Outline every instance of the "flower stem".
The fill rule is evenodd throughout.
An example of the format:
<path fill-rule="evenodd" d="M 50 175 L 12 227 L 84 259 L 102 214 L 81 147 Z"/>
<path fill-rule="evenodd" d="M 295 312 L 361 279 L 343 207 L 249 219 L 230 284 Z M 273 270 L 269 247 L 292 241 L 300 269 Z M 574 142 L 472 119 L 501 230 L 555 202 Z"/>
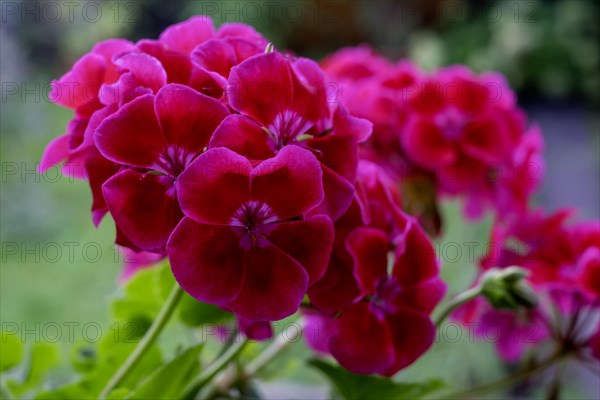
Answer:
<path fill-rule="evenodd" d="M 246 367 L 243 372 L 245 378 L 249 378 L 254 376 L 259 372 L 274 358 L 286 348 L 290 344 L 295 342 L 299 335 L 300 330 L 295 328 L 294 333 L 289 334 L 285 331 L 276 338 L 276 340 L 263 351 L 252 361 Z"/>
<path fill-rule="evenodd" d="M 255 376 L 273 359 L 285 350 L 289 344 L 294 343 L 299 336 L 300 331 L 295 329 L 293 333 L 283 333 L 278 336 L 273 343 L 266 348 L 253 360 L 244 368 L 237 373 L 229 374 L 224 374 L 215 380 L 202 394 L 204 399 L 211 399 L 215 397 L 218 390 L 224 390 L 230 387 L 237 382 L 251 379 Z"/>
<path fill-rule="evenodd" d="M 242 338 L 242 335 L 238 335 L 231 346 L 218 358 L 211 364 L 198 376 L 188 384 L 187 388 L 184 391 L 182 398 L 186 399 L 191 398 L 206 384 L 209 382 L 233 360 L 239 355 L 249 341 L 248 339 Z"/>
<path fill-rule="evenodd" d="M 482 288 L 480 284 L 457 295 L 446 304 L 440 314 L 436 319 L 435 324 L 438 328 L 445 320 L 457 307 L 474 299 L 482 293 Z"/>
<path fill-rule="evenodd" d="M 113 389 L 117 388 L 134 368 L 138 361 L 142 358 L 153 343 L 168 321 L 183 293 L 182 289 L 176 282 L 165 303 L 154 321 L 146 333 L 126 360 L 111 378 L 101 392 L 98 399 L 102 400 L 105 399 Z"/>
<path fill-rule="evenodd" d="M 559 352 L 543 361 L 531 367 L 517 373 L 501 379 L 495 382 L 490 383 L 458 392 L 455 392 L 445 396 L 438 398 L 438 400 L 444 400 L 465 399 L 472 396 L 493 391 L 507 386 L 520 381 L 536 373 L 542 372 L 564 357 L 563 353 Z"/>
<path fill-rule="evenodd" d="M 1 394 L 0 398 L 3 399 L 7 400 L 11 400 L 14 398 L 13 397 L 4 380 L 0 378 L 0 394 Z"/>

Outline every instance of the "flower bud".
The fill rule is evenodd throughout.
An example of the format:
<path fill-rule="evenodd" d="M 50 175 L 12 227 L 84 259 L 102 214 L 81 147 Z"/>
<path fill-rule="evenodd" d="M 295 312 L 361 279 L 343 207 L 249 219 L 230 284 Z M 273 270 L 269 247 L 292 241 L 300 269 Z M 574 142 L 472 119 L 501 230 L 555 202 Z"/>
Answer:
<path fill-rule="evenodd" d="M 536 306 L 537 302 L 536 296 L 532 288 L 526 283 L 525 279 L 528 274 L 526 270 L 515 266 L 511 266 L 503 269 L 494 268 L 485 273 L 481 280 L 482 290 L 482 295 L 489 301 L 491 305 L 498 309 L 503 309 L 516 310 L 523 307 L 528 308 L 532 308 Z"/>

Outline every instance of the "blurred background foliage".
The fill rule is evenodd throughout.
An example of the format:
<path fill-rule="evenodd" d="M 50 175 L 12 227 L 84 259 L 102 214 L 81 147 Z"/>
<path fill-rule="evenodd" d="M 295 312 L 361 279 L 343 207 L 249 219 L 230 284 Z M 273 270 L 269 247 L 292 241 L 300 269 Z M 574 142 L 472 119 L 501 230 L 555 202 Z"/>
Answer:
<path fill-rule="evenodd" d="M 551 210 L 569 206 L 578 207 L 580 218 L 599 218 L 600 196 L 600 49 L 599 2 L 591 0 L 521 1 L 515 0 L 470 2 L 458 0 L 416 1 L 369 0 L 231 1 L 143 1 L 76 1 L 69 7 L 62 1 L 2 1 L 0 58 L 2 87 L 0 113 L 2 170 L 0 200 L 1 224 L 0 315 L 1 323 L 36 330 L 36 324 L 75 322 L 81 323 L 96 322 L 109 329 L 108 299 L 116 297 L 116 284 L 122 259 L 112 247 L 114 228 L 108 217 L 97 230 L 92 225 L 89 210 L 91 198 L 87 184 L 59 176 L 56 168 L 39 177 L 34 171 L 47 142 L 62 133 L 72 113 L 47 101 L 48 83 L 66 72 L 74 61 L 100 40 L 116 36 L 131 39 L 154 38 L 166 27 L 196 14 L 209 14 L 218 26 L 223 22 L 239 21 L 249 23 L 275 43 L 276 47 L 318 59 L 339 48 L 366 43 L 392 59 L 409 57 L 426 70 L 461 62 L 477 71 L 496 70 L 505 74 L 531 119 L 542 127 L 546 140 L 547 174 L 535 202 Z M 441 377 L 458 385 L 490 380 L 507 372 L 494 354 L 492 343 L 470 343 L 464 332 L 459 340 L 441 339 L 434 350 L 398 377 L 405 380 Z M 467 260 L 465 241 L 486 242 L 490 221 L 469 225 L 459 216 L 457 203 L 443 205 L 447 228 L 438 246 L 457 242 L 464 253 L 452 262 L 446 256 L 443 273 L 452 294 L 467 287 L 475 270 Z M 308 356 L 301 345 L 294 347 L 294 367 L 274 365 L 277 372 L 293 370 L 288 377 L 305 381 L 299 361 Z M 589 393 L 597 383 L 587 378 L 586 384 L 568 389 L 567 394 Z M 275 385 L 268 389 L 276 396 L 289 390 Z M 65 345 L 69 340 L 66 334 L 58 340 Z M 566 374 L 584 374 L 576 368 Z M 318 379 L 316 373 L 309 373 L 309 380 Z"/>

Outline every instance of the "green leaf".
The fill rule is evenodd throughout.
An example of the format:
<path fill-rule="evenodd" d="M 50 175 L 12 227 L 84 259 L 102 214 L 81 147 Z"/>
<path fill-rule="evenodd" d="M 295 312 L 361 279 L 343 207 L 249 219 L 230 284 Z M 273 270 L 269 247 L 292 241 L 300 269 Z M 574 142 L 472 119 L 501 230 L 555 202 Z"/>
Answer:
<path fill-rule="evenodd" d="M 168 363 L 162 366 L 148 378 L 142 382 L 138 388 L 126 398 L 130 399 L 169 399 L 180 398 L 186 385 L 193 377 L 199 373 L 200 367 L 199 356 L 202 345 L 200 344 L 186 350 Z"/>
<path fill-rule="evenodd" d="M 1 333 L 2 340 L 0 344 L 0 372 L 3 372 L 16 366 L 22 362 L 24 351 L 24 347 L 22 342 L 16 335 L 5 332 Z"/>
<path fill-rule="evenodd" d="M 174 279 L 167 264 L 163 264 L 155 267 L 139 270 L 125 286 L 123 296 L 118 298 L 114 299 L 111 305 L 111 310 L 115 319 L 122 321 L 129 321 L 146 328 L 139 334 L 143 334 L 158 313 L 168 295 L 170 289 L 174 283 Z"/>
<path fill-rule="evenodd" d="M 182 322 L 188 326 L 195 327 L 210 323 L 215 324 L 225 322 L 232 318 L 232 314 L 222 310 L 216 306 L 198 301 L 190 296 L 186 293 L 184 293 L 179 305 L 179 317 Z"/>
<path fill-rule="evenodd" d="M 118 388 L 116 389 L 111 391 L 106 398 L 106 400 L 120 400 L 124 399 L 129 395 L 130 391 L 130 390 L 123 388 Z"/>
<path fill-rule="evenodd" d="M 388 378 L 370 375 L 361 375 L 352 373 L 340 367 L 322 360 L 314 359 L 309 361 L 310 365 L 325 374 L 332 383 L 337 393 L 345 400 L 360 400 L 368 398 L 397 400 L 404 399 L 411 400 L 418 399 L 445 386 L 440 380 L 434 380 L 422 383 L 397 383 Z"/>
<path fill-rule="evenodd" d="M 41 384 L 48 372 L 60 363 L 60 354 L 59 347 L 56 343 L 36 342 L 31 348 L 31 353 L 26 371 L 22 380 L 11 379 L 6 382 L 9 389 L 16 397 L 22 397 L 28 392 Z"/>
<path fill-rule="evenodd" d="M 77 369 L 82 372 L 80 381 L 61 387 L 41 393 L 35 398 L 39 400 L 62 399 L 77 400 L 98 398 L 100 391 L 137 345 L 136 341 L 129 340 L 126 336 L 114 331 L 103 336 L 95 346 L 80 346 L 77 351 L 86 353 L 85 360 L 81 360 L 82 354 L 71 356 Z M 162 358 L 158 347 L 154 344 L 130 373 L 119 388 L 110 393 L 115 398 L 122 398 L 132 390 L 137 387 L 140 382 L 152 374 L 162 363 Z"/>

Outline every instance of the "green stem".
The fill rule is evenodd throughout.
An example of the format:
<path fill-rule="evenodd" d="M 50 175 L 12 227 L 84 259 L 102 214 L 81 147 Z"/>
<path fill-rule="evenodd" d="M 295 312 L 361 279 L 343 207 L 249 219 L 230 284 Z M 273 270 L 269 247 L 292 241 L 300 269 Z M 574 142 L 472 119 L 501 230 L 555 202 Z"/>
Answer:
<path fill-rule="evenodd" d="M 295 329 L 293 334 L 288 335 L 285 331 L 277 337 L 277 339 L 264 350 L 252 361 L 251 361 L 243 371 L 244 377 L 247 379 L 255 376 L 259 372 L 274 358 L 290 345 L 290 344 L 295 342 L 299 335 L 300 331 L 299 329 Z"/>
<path fill-rule="evenodd" d="M 105 399 L 113 389 L 117 388 L 134 368 L 137 363 L 145 354 L 151 346 L 168 321 L 183 293 L 183 291 L 179 285 L 175 284 L 162 308 L 150 327 L 133 351 L 126 360 L 111 378 L 101 392 L 98 399 L 102 400 Z"/>
<path fill-rule="evenodd" d="M 565 355 L 559 352 L 538 364 L 532 367 L 494 382 L 462 391 L 449 394 L 437 399 L 440 400 L 447 400 L 464 399 L 474 395 L 482 394 L 496 390 L 518 382 L 536 373 L 542 372 L 561 359 Z"/>
<path fill-rule="evenodd" d="M 190 382 L 185 390 L 182 398 L 186 399 L 191 398 L 205 385 L 209 382 L 233 360 L 238 356 L 249 341 L 241 336 L 239 334 L 233 344 L 229 347 L 225 353 L 224 353 L 205 369 L 200 375 Z"/>
<path fill-rule="evenodd" d="M 13 397 L 4 380 L 5 379 L 0 378 L 0 388 L 1 398 L 7 400 L 11 400 L 14 398 Z"/>
<path fill-rule="evenodd" d="M 273 359 L 284 351 L 290 344 L 295 343 L 301 331 L 295 329 L 293 333 L 281 333 L 275 340 L 275 341 L 266 348 L 253 360 L 244 368 L 237 373 L 229 374 L 225 374 L 213 382 L 202 394 L 204 399 L 213 399 L 217 394 L 217 390 L 223 390 L 230 387 L 241 380 L 248 380 L 254 377 Z"/>
<path fill-rule="evenodd" d="M 438 317 L 436 319 L 435 324 L 438 329 L 445 320 L 457 307 L 474 299 L 482 293 L 482 288 L 480 284 L 457 295 L 446 304 Z"/>

